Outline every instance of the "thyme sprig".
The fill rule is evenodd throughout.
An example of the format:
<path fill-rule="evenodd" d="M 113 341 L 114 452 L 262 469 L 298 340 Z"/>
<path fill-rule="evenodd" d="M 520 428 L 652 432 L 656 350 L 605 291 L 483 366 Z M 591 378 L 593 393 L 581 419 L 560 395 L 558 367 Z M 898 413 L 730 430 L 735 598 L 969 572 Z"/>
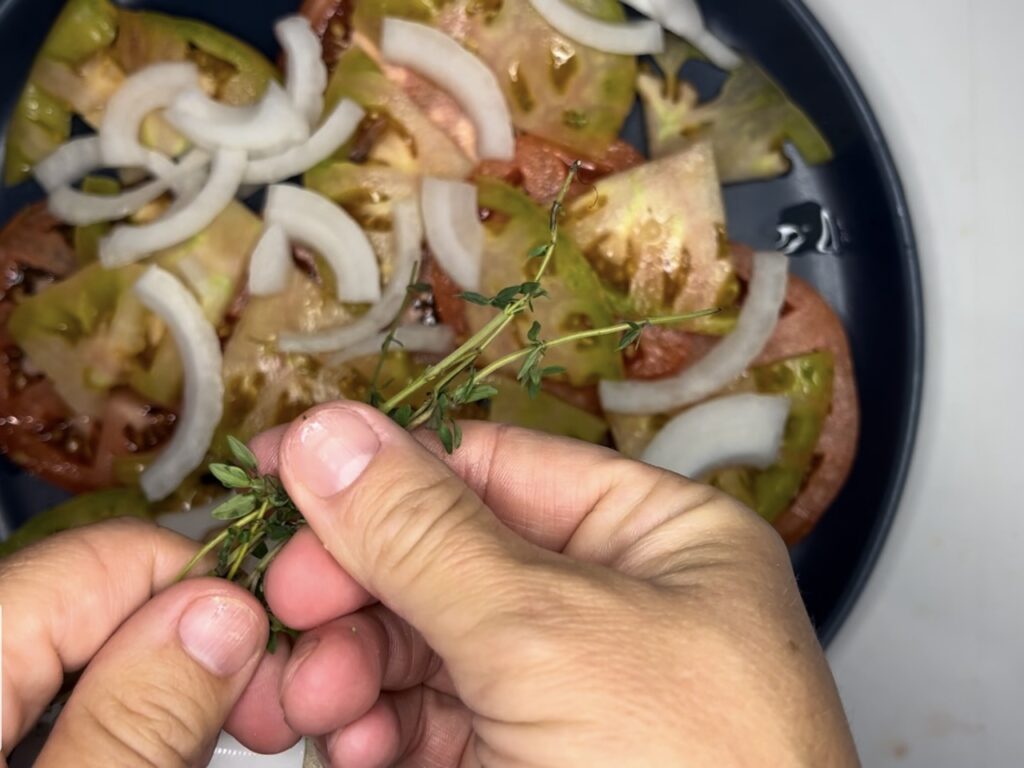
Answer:
<path fill-rule="evenodd" d="M 535 320 L 529 328 L 525 347 L 480 367 L 482 353 L 521 317 L 533 312 L 535 303 L 548 297 L 543 282 L 559 244 L 559 225 L 568 192 L 581 169 L 578 161 L 572 165 L 550 211 L 548 239 L 528 252 L 529 262 L 538 261 L 532 280 L 504 288 L 492 296 L 471 292 L 460 294 L 465 302 L 497 310 L 494 317 L 445 358 L 427 368 L 388 399 L 381 392 L 384 359 L 398 343 L 395 336 L 402 318 L 415 296 L 431 288 L 419 282 L 419 264 L 413 268 L 402 310 L 387 331 L 370 388 L 369 402 L 405 429 L 426 428 L 436 433 L 444 449 L 450 453 L 458 449 L 463 436 L 455 415 L 460 408 L 496 397 L 499 390 L 487 380 L 507 368 L 518 366 L 516 380 L 535 398 L 541 391 L 545 380 L 565 373 L 564 367 L 543 364 L 550 349 L 604 337 L 619 336 L 619 351 L 639 344 L 645 330 L 653 326 L 672 325 L 715 314 L 718 309 L 625 322 L 601 328 L 580 331 L 549 340 L 542 337 L 543 327 Z M 272 560 L 305 522 L 278 478 L 260 473 L 255 456 L 241 441 L 227 438 L 234 464 L 212 464 L 209 471 L 233 494 L 211 513 L 229 524 L 207 542 L 179 575 L 183 579 L 209 558 L 217 557 L 211 574 L 242 584 L 266 604 L 263 594 L 263 577 Z M 289 630 L 271 615 L 272 633 Z"/>

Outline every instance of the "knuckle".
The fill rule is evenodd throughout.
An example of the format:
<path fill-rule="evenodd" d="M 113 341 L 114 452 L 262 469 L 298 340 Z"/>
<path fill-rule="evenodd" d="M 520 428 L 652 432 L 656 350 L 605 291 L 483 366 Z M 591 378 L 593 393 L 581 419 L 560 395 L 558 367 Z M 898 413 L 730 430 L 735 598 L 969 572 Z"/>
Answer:
<path fill-rule="evenodd" d="M 191 696 L 182 688 L 150 682 L 136 683 L 120 692 L 112 689 L 102 698 L 83 703 L 80 712 L 86 729 L 99 744 L 89 748 L 101 750 L 99 754 L 124 755 L 128 764 L 166 768 L 192 765 L 197 758 L 207 737 L 205 707 L 200 698 Z"/>
<path fill-rule="evenodd" d="M 460 534 L 460 529 L 479 512 L 480 502 L 459 479 L 451 475 L 444 475 L 425 484 L 400 481 L 362 493 L 356 501 L 358 518 L 365 551 L 370 552 L 381 567 L 398 570 L 406 566 L 411 558 L 419 562 L 448 554 L 464 546 L 466 537 Z"/>

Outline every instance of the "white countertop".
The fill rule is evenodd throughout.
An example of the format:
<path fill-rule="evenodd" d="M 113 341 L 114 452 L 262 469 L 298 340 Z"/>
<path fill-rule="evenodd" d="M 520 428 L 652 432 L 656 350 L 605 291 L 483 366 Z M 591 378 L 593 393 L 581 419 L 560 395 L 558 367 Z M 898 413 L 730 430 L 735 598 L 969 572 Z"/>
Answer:
<path fill-rule="evenodd" d="M 1024 219 L 1024 157 L 1020 144 L 1024 123 L 1023 2 L 1008 0 L 806 0 L 845 55 L 867 93 L 887 135 L 907 188 L 920 246 L 926 298 L 927 366 L 922 424 L 909 484 L 891 537 L 869 587 L 829 652 L 866 766 L 1007 766 L 1024 764 L 1024 472 L 1019 434 L 1024 426 L 1024 254 L 1008 233 Z"/>

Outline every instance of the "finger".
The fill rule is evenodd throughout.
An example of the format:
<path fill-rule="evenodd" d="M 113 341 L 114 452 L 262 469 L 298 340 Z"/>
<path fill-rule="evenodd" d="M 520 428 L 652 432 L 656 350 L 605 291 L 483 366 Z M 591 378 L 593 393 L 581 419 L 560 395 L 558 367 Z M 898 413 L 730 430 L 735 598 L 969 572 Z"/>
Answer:
<path fill-rule="evenodd" d="M 281 441 L 287 430 L 287 425 L 282 425 L 268 430 L 259 434 L 249 441 L 248 446 L 256 457 L 259 470 L 262 474 L 277 475 L 279 467 L 279 449 Z"/>
<path fill-rule="evenodd" d="M 345 727 L 367 713 L 377 700 L 382 690 L 402 690 L 426 683 L 454 693 L 446 674 L 441 674 L 441 661 L 427 645 L 422 636 L 388 609 L 378 605 L 332 622 L 305 634 L 297 643 L 294 656 L 285 673 L 281 696 L 288 722 L 299 732 L 321 734 Z"/>
<path fill-rule="evenodd" d="M 218 579 L 196 579 L 170 587 L 142 607 L 123 624 L 88 665 L 61 714 L 38 762 L 38 766 L 195 765 L 208 754 L 228 715 L 254 673 L 262 657 L 268 634 L 267 619 L 258 601 L 245 590 Z"/>
<path fill-rule="evenodd" d="M 417 440 L 461 477 L 505 525 L 527 540 L 550 551 L 565 551 L 582 560 L 604 563 L 613 562 L 623 550 L 672 515 L 694 507 L 706 499 L 706 489 L 674 476 L 666 483 L 667 474 L 621 458 L 619 454 L 600 447 L 494 423 L 465 422 L 463 445 L 453 454 L 447 454 L 434 433 L 423 429 L 413 433 Z M 303 630 L 354 611 L 366 602 L 367 594 L 344 570 L 302 535 L 285 547 L 267 572 L 268 600 L 272 610 L 290 625 Z M 645 517 L 631 517 L 634 508 L 659 484 L 663 485 L 670 502 L 656 507 L 648 504 Z M 260 444 L 270 456 L 273 445 L 282 439 L 286 430 L 278 428 L 260 437 Z M 593 512 L 592 519 L 584 526 L 583 520 Z"/>
<path fill-rule="evenodd" d="M 264 594 L 270 608 L 285 625 L 301 631 L 315 627 L 337 617 L 354 612 L 370 600 L 368 593 L 338 565 L 315 536 L 309 530 L 300 530 L 285 546 L 267 570 L 264 580 Z M 249 442 L 249 448 L 256 455 L 260 472 L 274 475 L 278 474 L 280 444 L 288 426 L 280 426 L 259 434 Z"/>
<path fill-rule="evenodd" d="M 320 540 L 340 565 L 371 593 L 420 630 L 443 658 L 465 644 L 465 634 L 492 612 L 521 564 L 539 557 L 532 546 L 510 532 L 454 474 L 386 416 L 375 409 L 354 403 L 343 403 L 315 408 L 292 425 L 281 444 L 281 477 L 290 495 Z"/>
<path fill-rule="evenodd" d="M 300 530 L 282 550 L 268 569 L 264 581 L 265 597 L 273 613 L 288 626 L 298 630 L 311 629 L 337 617 L 352 613 L 372 600 L 367 591 L 341 568 L 312 531 L 304 528 Z"/>
<path fill-rule="evenodd" d="M 81 670 L 103 645 L 113 632 L 155 593 L 169 585 L 197 548 L 193 541 L 138 520 L 116 520 L 53 536 L 0 562 L 0 604 L 4 608 L 3 679 L 3 733 L 4 755 L 16 744 L 59 691 L 65 674 Z"/>
<path fill-rule="evenodd" d="M 528 540 L 551 551 L 562 551 L 584 517 L 618 480 L 626 463 L 619 453 L 599 446 L 506 425 L 487 422 L 463 422 L 463 445 L 451 455 L 444 449 L 434 432 L 420 429 L 414 434 L 418 441 L 445 463 L 474 490 L 505 525 Z"/>
<path fill-rule="evenodd" d="M 287 750 L 299 740 L 300 735 L 287 725 L 281 701 L 280 692 L 285 669 L 291 654 L 290 642 L 286 636 L 278 635 L 275 652 L 265 655 L 252 679 L 226 721 L 225 729 L 246 747 L 258 753 L 275 754 Z"/>
<path fill-rule="evenodd" d="M 418 687 L 406 691 L 384 694 L 366 715 L 350 725 L 332 734 L 326 739 L 325 750 L 333 768 L 385 768 L 389 766 L 459 766 L 472 733 L 470 712 L 456 699 L 428 688 Z"/>

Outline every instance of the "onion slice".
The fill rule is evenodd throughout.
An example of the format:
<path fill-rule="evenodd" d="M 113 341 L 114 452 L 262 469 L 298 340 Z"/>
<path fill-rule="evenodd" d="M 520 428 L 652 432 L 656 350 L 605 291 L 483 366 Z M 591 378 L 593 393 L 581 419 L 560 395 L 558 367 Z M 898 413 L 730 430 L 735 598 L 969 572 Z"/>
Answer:
<path fill-rule="evenodd" d="M 422 254 L 423 232 L 415 200 L 403 199 L 394 203 L 392 212 L 395 247 L 395 260 L 390 279 L 378 302 L 372 305 L 366 313 L 350 324 L 310 334 L 283 334 L 279 340 L 279 347 L 286 352 L 313 354 L 345 350 L 375 336 L 381 329 L 390 324 L 402 309 L 406 297 L 409 281 Z"/>
<path fill-rule="evenodd" d="M 441 325 L 429 326 L 416 324 L 402 326 L 395 330 L 395 343 L 393 349 L 413 353 L 443 355 L 453 350 L 455 343 L 455 335 L 451 326 Z M 387 332 L 380 332 L 331 356 L 327 361 L 332 365 L 341 365 L 356 359 L 379 354 L 388 336 Z"/>
<path fill-rule="evenodd" d="M 51 192 L 48 203 L 50 212 L 64 222 L 76 226 L 85 226 L 101 222 L 115 221 L 128 217 L 158 198 L 170 189 L 187 185 L 187 179 L 199 172 L 209 163 L 209 156 L 201 150 L 193 150 L 177 164 L 169 175 L 155 179 L 137 187 L 115 195 L 98 195 L 83 193 L 66 184 L 56 188 Z"/>
<path fill-rule="evenodd" d="M 748 288 L 747 296 L 734 331 L 717 344 L 709 353 L 677 376 L 651 381 L 602 381 L 599 390 L 603 407 L 608 411 L 625 414 L 653 414 L 670 412 L 710 397 L 741 375 L 762 351 L 773 332 L 785 299 L 788 277 L 788 259 L 780 253 L 759 253 L 754 255 L 752 275 Z"/>
<path fill-rule="evenodd" d="M 742 59 L 731 49 L 706 28 L 702 12 L 695 0 L 622 0 L 643 15 L 655 20 L 671 32 L 689 41 L 704 53 L 712 63 L 723 69 L 729 70 L 734 69 L 742 63 Z"/>
<path fill-rule="evenodd" d="M 262 185 L 277 183 L 299 175 L 333 155 L 337 149 L 351 137 L 365 115 L 364 110 L 353 101 L 346 99 L 337 105 L 325 122 L 306 141 L 279 154 L 251 160 L 244 176 L 244 183 Z"/>
<path fill-rule="evenodd" d="M 664 49 L 664 37 L 661 25 L 655 21 L 606 22 L 581 11 L 564 0 L 528 0 L 534 9 L 548 24 L 565 37 L 599 51 L 615 54 L 638 55 L 661 53 Z"/>
<path fill-rule="evenodd" d="M 337 297 L 341 302 L 370 303 L 378 301 L 381 296 L 379 268 L 371 243 L 359 225 L 342 208 L 326 198 L 310 190 L 287 184 L 279 184 L 269 187 L 264 215 L 266 223 L 280 225 L 290 238 L 298 241 L 317 252 L 325 259 L 337 278 Z"/>
<path fill-rule="evenodd" d="M 765 469 L 777 461 L 790 409 L 788 397 L 742 394 L 712 400 L 692 408 L 675 417 L 660 431 L 641 457 L 644 462 L 695 479 L 700 479 L 713 470 L 730 467 L 753 467 Z"/>
<path fill-rule="evenodd" d="M 417 71 L 451 94 L 474 123 L 477 133 L 477 152 L 481 159 L 512 160 L 515 152 L 515 142 L 510 113 L 498 81 L 494 74 L 482 61 L 444 33 L 422 24 L 388 17 L 382 21 L 380 44 L 381 54 L 385 60 Z"/>
<path fill-rule="evenodd" d="M 73 184 L 89 173 L 104 166 L 100 137 L 96 135 L 72 140 L 64 144 L 36 165 L 33 170 L 35 178 L 47 193 L 51 193 L 62 186 Z"/>
<path fill-rule="evenodd" d="M 240 149 L 252 153 L 275 153 L 306 140 L 309 136 L 309 126 L 304 117 L 295 108 L 285 91 L 274 81 L 270 81 L 262 100 L 248 107 L 231 106 L 212 100 L 199 86 L 181 92 L 164 114 L 168 122 L 194 143 L 205 148 L 221 148 Z"/>
<path fill-rule="evenodd" d="M 99 259 L 106 268 L 113 268 L 137 261 L 152 253 L 182 243 L 207 228 L 233 200 L 239 187 L 248 157 L 244 151 L 223 149 L 216 153 L 210 175 L 201 191 L 193 198 L 176 210 L 148 224 L 140 226 L 121 225 L 100 242 Z"/>
<path fill-rule="evenodd" d="M 280 293 L 286 289 L 293 266 L 291 249 L 285 230 L 277 224 L 271 224 L 265 230 L 255 248 L 250 261 L 248 289 L 251 296 L 270 296 Z"/>
<path fill-rule="evenodd" d="M 426 237 L 432 253 L 438 260 L 441 266 L 463 290 L 480 291 L 481 269 L 484 240 L 484 230 L 479 218 L 477 186 L 465 182 L 434 178 L 424 178 L 421 191 L 421 206 Z"/>
<path fill-rule="evenodd" d="M 138 139 L 143 120 L 152 112 L 168 107 L 185 90 L 199 86 L 199 69 L 191 62 L 172 62 L 151 65 L 130 76 L 113 95 L 106 106 L 99 133 L 104 164 L 108 166 L 126 167 L 139 166 L 147 167 L 163 176 L 157 158 L 170 162 L 165 157 L 145 148 Z"/>
<path fill-rule="evenodd" d="M 275 34 L 286 56 L 286 91 L 294 107 L 306 120 L 309 127 L 314 127 L 320 119 L 323 111 L 324 95 L 328 82 L 328 71 L 322 55 L 322 45 L 320 39 L 314 32 L 308 19 L 302 15 L 293 15 L 283 19 L 275 25 Z"/>
<path fill-rule="evenodd" d="M 183 407 L 171 440 L 159 457 L 141 474 L 140 484 L 148 500 L 157 501 L 168 496 L 202 463 L 211 444 L 214 432 L 222 418 L 224 389 L 222 374 L 222 357 L 218 335 L 196 300 L 183 284 L 168 272 L 153 266 L 135 283 L 134 292 L 141 302 L 166 324 L 178 348 L 184 371 Z"/>

